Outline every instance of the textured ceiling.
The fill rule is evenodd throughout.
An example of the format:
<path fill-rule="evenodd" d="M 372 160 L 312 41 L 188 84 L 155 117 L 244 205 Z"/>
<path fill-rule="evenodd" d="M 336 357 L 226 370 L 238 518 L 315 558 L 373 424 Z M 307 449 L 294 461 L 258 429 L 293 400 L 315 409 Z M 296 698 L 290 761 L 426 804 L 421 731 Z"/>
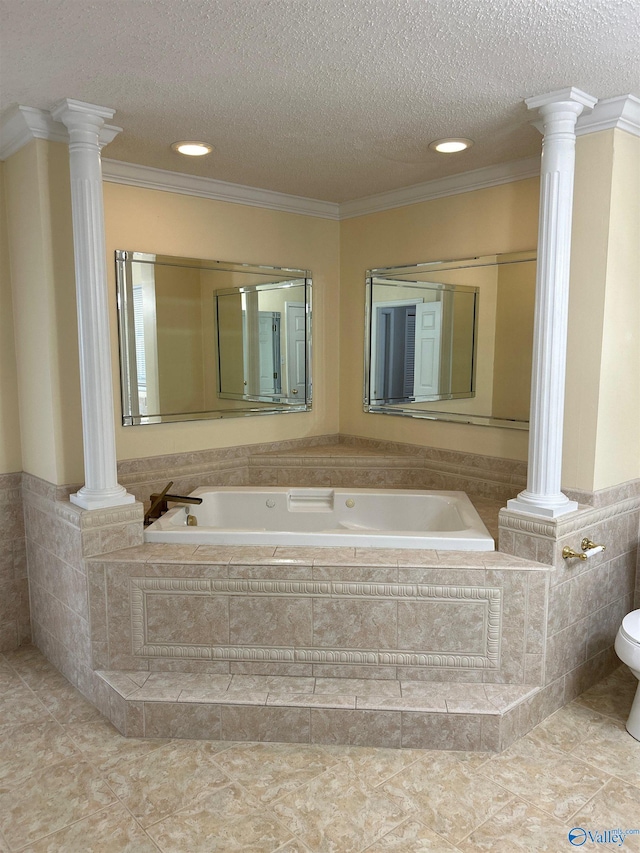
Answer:
<path fill-rule="evenodd" d="M 640 0 L 100 0 L 0 0 L 0 112 L 15 104 L 47 109 L 62 98 L 73 98 L 116 109 L 113 123 L 125 129 L 105 150 L 104 157 L 318 199 L 344 201 L 538 153 L 540 140 L 522 99 L 573 85 L 599 98 L 640 93 Z M 474 138 L 475 146 L 461 155 L 439 156 L 426 147 L 434 138 L 453 135 Z M 186 138 L 203 139 L 215 145 L 215 152 L 205 159 L 187 159 L 170 151 L 170 142 Z"/>

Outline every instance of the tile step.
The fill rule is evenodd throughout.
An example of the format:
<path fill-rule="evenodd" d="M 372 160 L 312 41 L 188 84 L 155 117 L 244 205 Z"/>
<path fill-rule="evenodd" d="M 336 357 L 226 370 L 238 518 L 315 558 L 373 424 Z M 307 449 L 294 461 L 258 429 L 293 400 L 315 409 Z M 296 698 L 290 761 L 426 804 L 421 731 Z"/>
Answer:
<path fill-rule="evenodd" d="M 453 683 L 288 676 L 227 675 L 196 673 L 105 670 L 95 672 L 102 687 L 103 709 L 123 735 L 139 737 L 181 737 L 218 740 L 307 742 L 419 748 L 500 751 L 520 734 L 522 712 L 542 689 L 539 685 Z"/>

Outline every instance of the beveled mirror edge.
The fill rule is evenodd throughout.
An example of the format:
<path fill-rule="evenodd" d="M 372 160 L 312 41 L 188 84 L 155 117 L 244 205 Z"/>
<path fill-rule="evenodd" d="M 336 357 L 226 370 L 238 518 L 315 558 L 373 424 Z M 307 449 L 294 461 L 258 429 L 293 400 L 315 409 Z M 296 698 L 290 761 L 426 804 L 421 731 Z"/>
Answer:
<path fill-rule="evenodd" d="M 437 421 L 529 431 L 529 420 L 506 419 L 480 415 L 471 415 L 460 413 L 418 410 L 414 408 L 378 405 L 370 402 L 371 338 L 372 310 L 372 294 L 373 278 L 409 275 L 417 269 L 421 272 L 435 272 L 486 266 L 521 263 L 538 260 L 536 249 L 517 252 L 502 253 L 441 261 L 431 261 L 385 267 L 372 268 L 365 271 L 365 318 L 363 408 L 364 413 L 411 417 L 416 419 Z M 474 335 L 476 342 L 478 333 L 478 314 L 476 310 Z M 474 356 L 474 380 L 477 360 Z"/>
<path fill-rule="evenodd" d="M 284 267 L 171 256 L 125 250 L 115 250 L 117 322 L 118 334 L 118 348 L 122 415 L 121 420 L 122 426 L 141 426 L 204 420 L 214 420 L 276 414 L 294 414 L 312 411 L 313 393 L 312 368 L 312 272 L 308 269 Z M 180 413 L 145 415 L 134 412 L 131 404 L 127 405 L 127 388 L 131 388 L 130 381 L 125 385 L 125 378 L 130 371 L 123 342 L 129 335 L 126 313 L 126 264 L 134 261 L 249 274 L 282 276 L 283 280 L 293 277 L 301 279 L 304 287 L 305 321 L 305 358 L 306 390 L 304 403 L 287 403 L 268 407 Z M 264 283 L 227 289 L 228 293 L 282 286 L 277 283 Z"/>

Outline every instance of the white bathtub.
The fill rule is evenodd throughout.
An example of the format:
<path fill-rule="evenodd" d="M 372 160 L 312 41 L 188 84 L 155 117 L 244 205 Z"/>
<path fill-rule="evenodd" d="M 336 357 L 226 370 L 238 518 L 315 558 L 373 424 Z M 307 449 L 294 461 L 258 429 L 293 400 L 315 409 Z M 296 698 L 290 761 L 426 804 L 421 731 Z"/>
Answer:
<path fill-rule="evenodd" d="M 202 487 L 191 492 L 191 496 L 203 498 L 202 505 L 175 506 L 145 530 L 145 541 L 153 542 L 231 545 L 332 546 L 479 551 L 494 551 L 494 542 L 465 492 L 370 489 L 261 487 Z M 197 526 L 187 525 L 187 511 L 197 518 Z"/>

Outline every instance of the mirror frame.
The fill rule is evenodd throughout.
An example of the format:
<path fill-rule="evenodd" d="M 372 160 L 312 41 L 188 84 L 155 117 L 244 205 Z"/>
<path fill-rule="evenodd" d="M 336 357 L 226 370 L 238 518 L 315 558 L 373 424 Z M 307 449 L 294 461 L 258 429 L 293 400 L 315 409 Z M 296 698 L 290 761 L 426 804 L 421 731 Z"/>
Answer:
<path fill-rule="evenodd" d="M 442 261 L 426 262 L 388 267 L 370 269 L 366 271 L 365 288 L 365 324 L 363 410 L 367 413 L 401 416 L 423 419 L 522 430 L 529 430 L 529 420 L 495 418 L 490 415 L 480 415 L 432 410 L 427 410 L 416 408 L 410 404 L 406 405 L 377 403 L 371 400 L 371 361 L 373 290 L 374 279 L 378 277 L 393 278 L 400 284 L 404 281 L 411 282 L 410 276 L 418 274 L 445 272 L 460 269 L 537 261 L 537 254 L 535 250 Z M 477 363 L 476 350 L 478 335 L 478 312 L 476 307 L 474 335 L 474 350 L 473 367 L 474 383 Z M 440 283 L 424 282 L 438 289 L 474 289 L 467 286 L 444 285 Z M 451 394 L 446 396 L 446 400 L 471 396 Z"/>
<path fill-rule="evenodd" d="M 312 407 L 312 276 L 309 270 L 163 255 L 116 249 L 115 254 L 122 425 L 131 426 L 244 417 L 262 415 L 297 413 L 311 411 Z M 275 403 L 271 406 L 262 398 L 266 405 L 251 406 L 251 402 L 261 402 L 261 398 L 248 398 L 238 395 L 237 399 L 247 401 L 248 407 L 149 415 L 140 414 L 135 407 L 129 379 L 131 368 L 128 353 L 132 345 L 133 325 L 131 321 L 131 267 L 132 262 L 140 262 L 231 273 L 238 275 L 264 276 L 264 283 L 221 288 L 219 293 L 224 294 L 271 290 L 279 286 L 292 287 L 287 281 L 292 278 L 303 280 L 295 286 L 304 286 L 305 324 L 305 397 L 299 402 Z M 219 375 L 218 317 L 215 309 L 215 328 L 216 370 Z M 273 276 L 282 278 L 282 282 L 268 281 Z M 219 399 L 233 399 L 227 396 Z"/>

